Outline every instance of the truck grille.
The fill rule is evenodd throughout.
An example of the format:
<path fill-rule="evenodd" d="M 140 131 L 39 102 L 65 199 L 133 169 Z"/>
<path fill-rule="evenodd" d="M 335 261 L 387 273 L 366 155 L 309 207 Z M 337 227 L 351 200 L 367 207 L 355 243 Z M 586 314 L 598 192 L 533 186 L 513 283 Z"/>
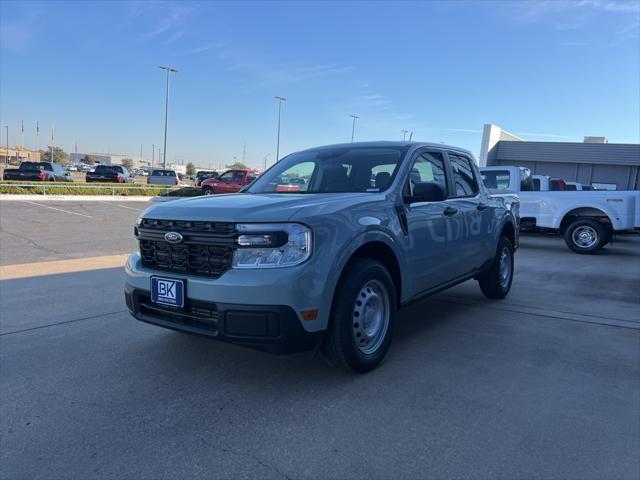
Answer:
<path fill-rule="evenodd" d="M 234 224 L 218 222 L 200 222 L 144 219 L 137 229 L 137 235 L 139 242 L 142 266 L 149 269 L 216 278 L 220 276 L 230 268 L 235 246 L 236 233 Z M 170 243 L 165 240 L 163 235 L 168 232 L 179 232 L 183 237 L 183 241 L 179 243 Z"/>

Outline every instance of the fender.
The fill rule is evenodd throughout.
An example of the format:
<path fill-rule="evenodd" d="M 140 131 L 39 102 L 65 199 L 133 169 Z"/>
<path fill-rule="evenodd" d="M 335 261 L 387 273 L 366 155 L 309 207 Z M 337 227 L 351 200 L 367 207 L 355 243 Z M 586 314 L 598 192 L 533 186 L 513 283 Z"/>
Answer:
<path fill-rule="evenodd" d="M 346 265 L 353 255 L 359 248 L 368 243 L 375 242 L 383 243 L 391 249 L 395 256 L 400 268 L 401 284 L 406 285 L 408 280 L 406 277 L 406 256 L 403 252 L 403 247 L 399 244 L 392 234 L 377 225 L 371 225 L 366 230 L 358 232 L 341 250 L 339 255 L 335 258 L 334 263 L 335 268 L 331 270 L 330 278 L 328 278 L 325 287 L 333 298 L 338 281 Z M 399 292 L 401 301 L 405 301 L 405 292 Z"/>
<path fill-rule="evenodd" d="M 608 205 L 598 205 L 591 203 L 574 203 L 566 207 L 553 217 L 553 228 L 559 229 L 565 217 L 570 211 L 583 208 L 591 208 L 603 212 L 608 217 L 615 229 L 619 226 L 619 219 L 614 211 L 610 209 Z"/>

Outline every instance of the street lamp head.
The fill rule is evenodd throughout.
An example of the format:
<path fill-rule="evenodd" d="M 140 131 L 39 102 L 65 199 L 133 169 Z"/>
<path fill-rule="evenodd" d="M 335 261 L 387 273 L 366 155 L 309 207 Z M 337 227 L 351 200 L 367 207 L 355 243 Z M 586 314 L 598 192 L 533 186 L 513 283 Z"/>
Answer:
<path fill-rule="evenodd" d="M 349 116 L 355 119 L 360 118 L 358 115 L 352 114 Z"/>
<path fill-rule="evenodd" d="M 284 101 L 288 99 L 282 96 L 276 96 L 273 98 L 280 100 L 280 101 Z"/>
<path fill-rule="evenodd" d="M 176 73 L 179 71 L 176 69 L 171 67 L 163 66 L 159 66 L 158 68 L 165 70 L 169 71 L 168 72 Z"/>

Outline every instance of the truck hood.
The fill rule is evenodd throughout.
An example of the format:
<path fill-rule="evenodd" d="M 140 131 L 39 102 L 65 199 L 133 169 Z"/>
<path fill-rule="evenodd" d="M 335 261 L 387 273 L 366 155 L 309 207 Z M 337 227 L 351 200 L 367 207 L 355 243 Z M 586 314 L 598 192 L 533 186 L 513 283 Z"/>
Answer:
<path fill-rule="evenodd" d="M 244 193 L 206 196 L 163 202 L 150 207 L 141 215 L 146 218 L 173 220 L 215 221 L 226 222 L 284 222 L 311 215 L 326 214 L 347 208 L 364 202 L 380 200 L 385 197 L 381 194 L 371 193 L 338 193 L 316 194 L 252 194 Z"/>

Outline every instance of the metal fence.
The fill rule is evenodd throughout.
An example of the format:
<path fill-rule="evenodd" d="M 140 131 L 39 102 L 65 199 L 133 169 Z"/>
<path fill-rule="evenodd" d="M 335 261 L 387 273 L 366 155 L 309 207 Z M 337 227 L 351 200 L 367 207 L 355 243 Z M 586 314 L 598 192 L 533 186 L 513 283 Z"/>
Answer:
<path fill-rule="evenodd" d="M 55 195 L 55 189 L 66 188 L 100 190 L 105 190 L 107 195 L 116 196 L 116 190 L 123 190 L 131 189 L 142 190 L 150 190 L 167 192 L 183 188 L 183 186 L 145 185 L 83 185 L 59 183 L 51 183 L 44 182 L 40 183 L 0 183 L 0 187 L 35 188 L 37 194 L 39 194 L 38 190 L 42 190 L 42 195 Z"/>

